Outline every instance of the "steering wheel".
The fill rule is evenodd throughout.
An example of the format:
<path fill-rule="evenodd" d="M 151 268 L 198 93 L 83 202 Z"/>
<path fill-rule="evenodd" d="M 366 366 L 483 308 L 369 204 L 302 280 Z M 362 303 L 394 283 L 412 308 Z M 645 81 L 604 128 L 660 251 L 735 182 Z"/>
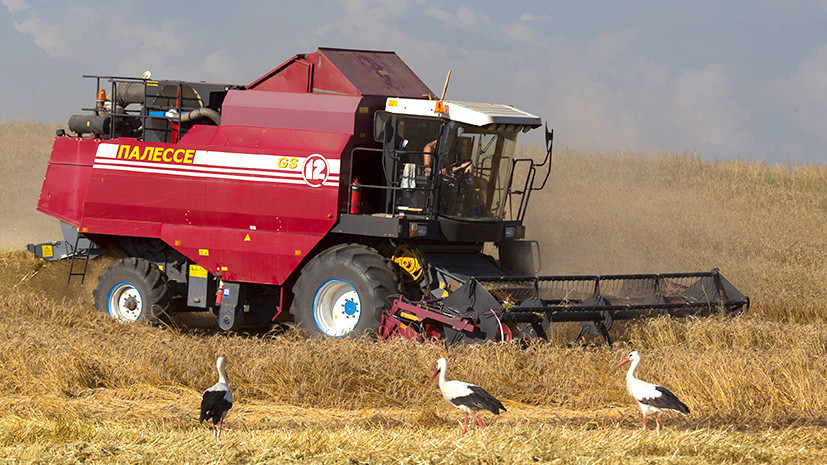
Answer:
<path fill-rule="evenodd" d="M 467 171 L 469 167 L 472 166 L 472 161 L 469 159 L 458 161 L 448 166 L 441 175 L 450 178 L 454 179 L 458 179 L 471 174 Z"/>
<path fill-rule="evenodd" d="M 472 163 L 470 159 L 465 159 L 467 160 L 461 160 L 454 163 L 449 166 L 448 170 L 449 172 L 453 172 L 457 171 L 461 168 L 463 169 L 467 169 L 471 164 Z"/>

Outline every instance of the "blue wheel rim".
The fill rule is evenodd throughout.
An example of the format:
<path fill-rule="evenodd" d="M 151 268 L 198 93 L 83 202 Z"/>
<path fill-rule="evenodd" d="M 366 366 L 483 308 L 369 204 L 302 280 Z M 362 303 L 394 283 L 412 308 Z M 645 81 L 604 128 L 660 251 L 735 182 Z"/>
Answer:
<path fill-rule="evenodd" d="M 137 321 L 140 317 L 143 311 L 144 302 L 141 294 L 133 284 L 127 281 L 123 281 L 116 284 L 111 288 L 107 296 L 107 311 L 109 315 L 118 320 L 129 323 Z"/>
<path fill-rule="evenodd" d="M 344 279 L 335 278 L 325 281 L 315 292 L 312 303 L 314 322 L 319 330 L 324 334 L 330 337 L 343 337 L 349 334 L 358 325 L 361 315 L 361 301 L 358 293 L 353 285 Z"/>

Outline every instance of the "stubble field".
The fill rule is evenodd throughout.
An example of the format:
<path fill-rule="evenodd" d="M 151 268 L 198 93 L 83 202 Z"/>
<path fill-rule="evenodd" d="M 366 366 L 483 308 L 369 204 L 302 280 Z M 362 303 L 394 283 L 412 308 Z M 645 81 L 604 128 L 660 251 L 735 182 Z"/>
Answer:
<path fill-rule="evenodd" d="M 56 126 L 31 123 L 0 123 L 0 159 L 6 175 L 0 198 L 0 390 L 0 463 L 814 463 L 827 463 L 827 330 L 824 301 L 827 296 L 827 169 L 822 166 L 768 166 L 759 162 L 707 162 L 692 154 L 591 153 L 574 149 L 556 150 L 549 187 L 532 198 L 528 234 L 542 243 L 544 273 L 624 273 L 708 270 L 716 266 L 752 300 L 752 311 L 742 316 L 678 320 L 660 319 L 615 326 L 616 344 L 572 345 L 578 327 L 558 324 L 549 341 L 526 346 L 495 344 L 459 347 L 391 341 L 307 341 L 292 333 L 228 334 L 215 332 L 208 319 L 192 318 L 186 326 L 159 328 L 120 325 L 94 312 L 90 292 L 111 257 L 95 260 L 85 283 L 66 284 L 67 263 L 43 263 L 22 250 L 26 243 L 58 239 L 59 227 L 34 209 Z M 632 348 L 644 355 L 638 376 L 666 385 L 693 410 L 688 417 L 664 414 L 664 430 L 627 434 L 640 425 L 639 411 L 625 392 L 622 370 L 611 370 Z M 435 386 L 425 385 L 441 356 L 449 358 L 448 377 L 479 384 L 504 402 L 509 411 L 497 417 L 484 412 L 487 440 L 475 425 L 460 437 L 461 414 L 446 404 Z M 225 354 L 236 401 L 219 444 L 196 420 L 201 391 L 215 382 L 214 359 Z"/>

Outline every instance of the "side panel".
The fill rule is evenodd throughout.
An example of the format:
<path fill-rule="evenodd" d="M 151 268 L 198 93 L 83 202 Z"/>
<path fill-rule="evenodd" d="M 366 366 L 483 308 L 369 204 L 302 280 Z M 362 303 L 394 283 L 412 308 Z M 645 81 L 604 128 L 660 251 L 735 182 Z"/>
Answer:
<path fill-rule="evenodd" d="M 158 237 L 212 273 L 220 273 L 225 280 L 274 284 L 281 284 L 310 249 L 329 231 L 336 220 L 341 153 L 350 141 L 350 135 L 274 129 L 221 127 L 208 131 L 194 131 L 193 140 L 212 140 L 207 147 L 189 144 L 186 137 L 178 144 L 146 143 L 128 139 L 106 141 L 83 148 L 94 154 L 94 163 L 82 212 L 82 224 L 90 233 L 101 234 Z M 235 138 L 246 141 L 243 148 L 232 146 Z M 250 141 L 257 141 L 256 147 L 250 147 Z M 276 146 L 285 147 L 281 150 L 269 149 Z"/>
<path fill-rule="evenodd" d="M 176 225 L 163 225 L 160 237 L 169 244 L 176 244 L 175 248 L 214 274 L 220 273 L 225 281 L 249 282 L 267 284 L 280 284 L 284 282 L 305 256 L 319 241 L 320 236 L 279 232 Z"/>
<path fill-rule="evenodd" d="M 352 134 L 354 127 L 354 117 L 361 100 L 360 96 L 257 91 L 253 90 L 229 90 L 225 98 L 222 107 L 222 125 L 245 127 L 274 128 L 285 128 L 326 133 L 341 133 Z"/>
<path fill-rule="evenodd" d="M 52 151 L 38 202 L 37 210 L 76 226 L 80 224 L 83 211 L 83 201 L 86 195 L 92 172 L 92 165 L 99 140 L 63 137 L 57 137 L 54 142 Z"/>

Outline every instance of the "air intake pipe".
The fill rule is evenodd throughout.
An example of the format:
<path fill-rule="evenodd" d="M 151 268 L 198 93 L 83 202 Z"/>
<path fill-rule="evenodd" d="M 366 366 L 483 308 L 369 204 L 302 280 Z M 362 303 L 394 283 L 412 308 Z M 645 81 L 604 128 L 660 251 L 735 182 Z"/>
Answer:
<path fill-rule="evenodd" d="M 205 107 L 199 108 L 180 115 L 180 122 L 183 123 L 193 122 L 201 119 L 206 118 L 212 121 L 217 125 L 220 125 L 221 121 L 221 115 L 215 110 Z M 169 112 L 167 115 L 170 116 Z"/>

